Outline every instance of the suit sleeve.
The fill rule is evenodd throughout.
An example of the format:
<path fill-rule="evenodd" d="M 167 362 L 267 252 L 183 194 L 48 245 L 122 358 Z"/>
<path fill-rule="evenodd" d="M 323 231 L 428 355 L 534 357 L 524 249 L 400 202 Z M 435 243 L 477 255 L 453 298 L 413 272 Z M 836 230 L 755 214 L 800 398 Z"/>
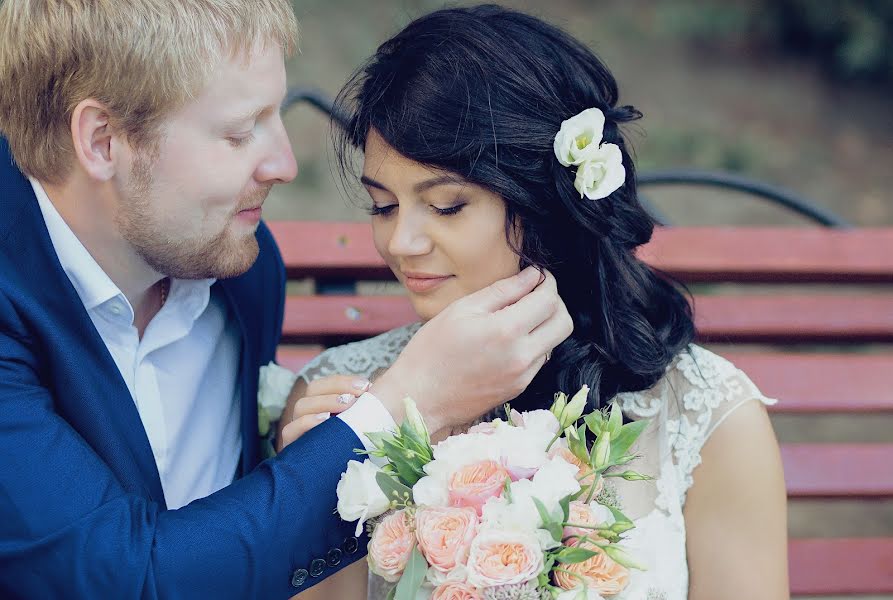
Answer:
<path fill-rule="evenodd" d="M 0 597 L 7 598 L 250 598 L 288 598 L 364 555 L 365 542 L 353 539 L 352 524 L 342 522 L 334 512 L 336 483 L 361 441 L 337 418 L 323 423 L 233 485 L 178 510 L 164 511 L 143 496 L 125 492 L 104 462 L 54 409 L 52 396 L 40 383 L 35 355 L 27 341 L 8 327 L 12 318 L 0 302 L 0 457 Z"/>

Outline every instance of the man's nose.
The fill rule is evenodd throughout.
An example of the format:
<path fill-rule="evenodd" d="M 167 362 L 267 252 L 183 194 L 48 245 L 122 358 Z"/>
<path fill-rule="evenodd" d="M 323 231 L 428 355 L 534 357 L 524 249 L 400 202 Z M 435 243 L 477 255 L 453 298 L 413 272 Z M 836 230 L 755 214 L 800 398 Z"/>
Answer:
<path fill-rule="evenodd" d="M 257 176 L 259 180 L 269 184 L 286 183 L 291 181 L 297 176 L 298 168 L 294 154 L 284 127 L 280 122 L 276 136 L 272 143 L 270 151 L 259 166 Z"/>

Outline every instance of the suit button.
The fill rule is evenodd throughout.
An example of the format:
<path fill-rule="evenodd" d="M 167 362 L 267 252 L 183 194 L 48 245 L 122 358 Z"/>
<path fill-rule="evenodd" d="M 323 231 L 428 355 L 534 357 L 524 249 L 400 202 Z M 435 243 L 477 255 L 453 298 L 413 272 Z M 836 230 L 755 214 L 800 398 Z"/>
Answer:
<path fill-rule="evenodd" d="M 345 539 L 342 545 L 343 550 L 348 554 L 355 554 L 358 550 L 359 546 L 357 538 L 353 537 L 350 537 Z"/>
<path fill-rule="evenodd" d="M 326 557 L 328 565 L 334 567 L 339 565 L 342 559 L 343 554 L 341 550 L 337 548 L 333 548 L 327 553 Z"/>
<path fill-rule="evenodd" d="M 305 582 L 309 574 L 306 569 L 296 569 L 293 573 L 291 583 L 292 587 L 298 588 L 302 586 Z"/>
<path fill-rule="evenodd" d="M 311 563 L 309 573 L 311 577 L 317 577 L 322 574 L 326 567 L 326 562 L 322 559 L 314 559 Z"/>

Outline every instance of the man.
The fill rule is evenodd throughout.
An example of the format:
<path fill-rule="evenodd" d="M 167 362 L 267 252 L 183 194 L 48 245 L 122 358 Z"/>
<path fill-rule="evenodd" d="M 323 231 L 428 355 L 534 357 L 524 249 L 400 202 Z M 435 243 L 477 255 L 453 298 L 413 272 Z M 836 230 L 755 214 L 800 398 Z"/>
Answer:
<path fill-rule="evenodd" d="M 273 359 L 281 327 L 284 297 L 284 269 L 272 238 L 259 217 L 270 186 L 293 179 L 297 168 L 278 112 L 285 93 L 284 55 L 292 51 L 296 25 L 288 0 L 5 0 L 0 6 L 0 354 L 0 596 L 6 598 L 287 598 L 361 557 L 364 545 L 334 513 L 336 483 L 366 431 L 394 425 L 404 394 L 425 400 L 422 411 L 434 429 L 466 421 L 520 392 L 572 326 L 551 280 L 529 270 L 458 302 L 427 324 L 393 367 L 342 414 L 315 427 L 272 459 L 260 463 L 256 399 L 259 367 Z M 478 349 L 478 361 L 461 360 L 469 346 Z"/>

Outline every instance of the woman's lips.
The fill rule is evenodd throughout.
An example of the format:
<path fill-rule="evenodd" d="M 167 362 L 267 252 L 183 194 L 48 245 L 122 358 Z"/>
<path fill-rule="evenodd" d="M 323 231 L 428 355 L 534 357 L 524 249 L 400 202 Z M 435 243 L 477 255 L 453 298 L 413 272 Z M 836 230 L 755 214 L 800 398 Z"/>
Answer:
<path fill-rule="evenodd" d="M 440 285 L 444 282 L 452 277 L 451 275 L 444 276 L 424 275 L 412 275 L 404 274 L 403 285 L 410 291 L 416 293 L 423 293 L 432 290 Z"/>

